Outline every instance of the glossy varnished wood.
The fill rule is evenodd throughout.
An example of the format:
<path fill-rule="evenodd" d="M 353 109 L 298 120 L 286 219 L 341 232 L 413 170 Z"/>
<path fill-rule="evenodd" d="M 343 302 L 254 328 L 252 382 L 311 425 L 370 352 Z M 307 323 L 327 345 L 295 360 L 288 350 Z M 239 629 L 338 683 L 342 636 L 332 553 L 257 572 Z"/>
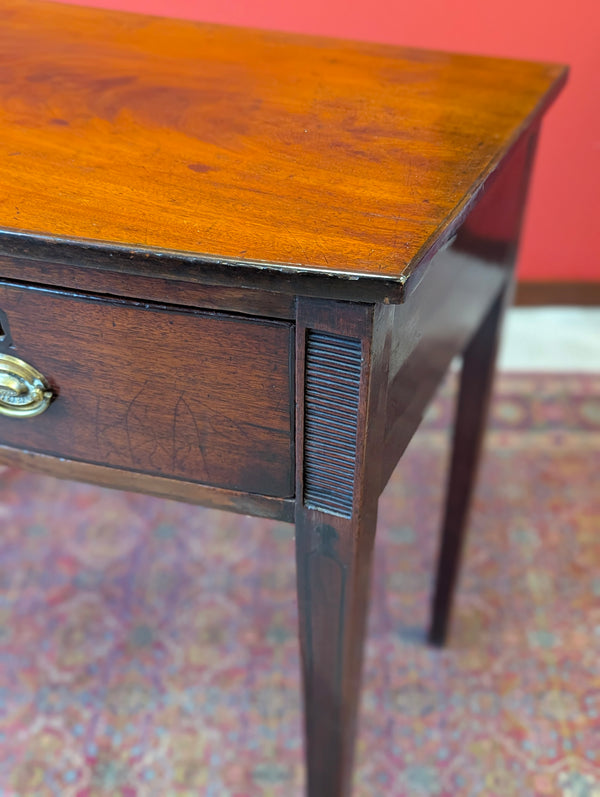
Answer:
<path fill-rule="evenodd" d="M 474 488 L 485 425 L 494 372 L 495 360 L 503 311 L 506 301 L 506 291 L 501 291 L 464 352 L 461 375 L 445 509 L 432 605 L 429 639 L 436 646 L 443 646 L 447 640 L 452 606 L 464 543 L 470 503 Z"/>
<path fill-rule="evenodd" d="M 295 298 L 289 294 L 247 287 L 243 288 L 206 284 L 179 279 L 171 272 L 168 277 L 162 276 L 149 277 L 96 268 L 84 268 L 79 264 L 62 264 L 22 257 L 0 256 L 0 273 L 4 279 L 24 284 L 51 286 L 73 290 L 80 294 L 92 293 L 109 297 L 128 298 L 177 306 L 222 311 L 262 317 L 294 320 L 295 316 Z"/>
<path fill-rule="evenodd" d="M 251 280 L 254 269 L 238 271 L 244 265 L 272 271 L 362 275 L 364 291 L 372 281 L 399 285 L 394 300 L 401 298 L 401 286 L 419 263 L 431 256 L 462 218 L 487 179 L 526 127 L 538 117 L 565 78 L 561 67 L 250 31 L 23 0 L 0 0 L 0 165 L 4 188 L 0 201 L 0 229 L 34 232 L 62 242 L 99 242 L 127 251 L 189 254 L 189 271 Z"/>
<path fill-rule="evenodd" d="M 432 616 L 431 641 L 440 645 L 446 636 L 485 423 L 502 308 L 511 289 L 515 254 L 537 132 L 534 128 L 517 144 L 457 232 L 452 244 L 432 260 L 401 306 L 374 309 L 331 302 L 300 302 L 297 321 L 297 471 L 296 506 L 298 593 L 305 688 L 309 796 L 313 797 L 346 796 L 350 791 L 351 766 L 371 558 L 378 497 L 420 421 L 452 358 L 464 353 L 464 364 Z M 311 384 L 315 371 L 307 343 L 324 335 L 339 339 L 339 348 L 328 357 L 323 347 L 319 352 L 317 376 L 327 399 L 346 381 L 346 400 L 355 395 L 350 340 L 359 341 L 363 351 L 358 404 L 350 424 L 352 402 L 315 401 Z M 312 449 L 318 444 L 321 483 L 330 489 L 320 508 L 313 492 L 306 489 L 307 477 L 312 478 Z M 326 424 L 335 432 L 342 425 L 343 436 L 331 449 Z M 353 478 L 350 492 L 347 488 L 348 461 Z M 348 458 L 349 443 L 353 442 L 357 455 Z M 340 376 L 340 367 L 345 361 L 347 373 Z M 341 467 L 336 471 L 334 459 L 341 459 Z"/>
<path fill-rule="evenodd" d="M 478 261 L 496 265 L 504 271 L 506 279 L 492 301 L 478 301 L 479 306 L 486 309 L 481 321 L 469 336 L 463 352 L 452 447 L 436 576 L 433 594 L 429 640 L 440 647 L 447 641 L 451 614 L 467 527 L 471 500 L 475 486 L 492 388 L 503 315 L 513 293 L 513 275 L 524 210 L 539 132 L 534 128 L 506 163 L 494 187 L 473 211 L 459 237 L 459 246 Z"/>
<path fill-rule="evenodd" d="M 292 326 L 286 322 L 261 320 L 61 292 L 0 284 L 0 304 L 6 329 L 0 349 L 27 361 L 45 375 L 57 397 L 43 415 L 22 420 L 0 416 L 0 443 L 65 458 L 269 496 L 286 497 L 293 496 L 293 441 Z"/>
<path fill-rule="evenodd" d="M 307 769 L 307 792 L 310 797 L 346 797 L 350 795 L 366 621 L 369 602 L 371 563 L 376 525 L 387 396 L 388 371 L 392 336 L 393 308 L 305 301 L 298 304 L 296 370 L 297 411 L 296 551 L 300 629 L 304 687 Z M 349 496 L 345 480 L 341 487 L 345 500 L 339 501 L 340 484 L 332 484 L 330 498 L 316 497 L 309 484 L 313 469 L 307 446 L 317 444 L 311 429 L 317 416 L 325 459 L 332 453 L 327 437 L 327 424 L 334 430 L 339 429 L 340 413 L 334 406 L 315 404 L 310 386 L 311 378 L 310 358 L 307 354 L 307 341 L 315 333 L 359 345 L 361 367 L 358 382 L 358 402 L 344 405 L 345 439 L 352 444 L 354 455 L 348 464 L 353 477 Z M 340 383 L 339 361 L 333 349 L 328 364 L 326 355 L 321 357 L 320 372 L 333 386 Z M 347 377 L 354 383 L 352 356 Z M 335 480 L 335 470 L 324 469 Z M 348 447 L 348 443 L 341 448 L 341 457 Z"/>
<path fill-rule="evenodd" d="M 55 477 L 88 483 L 110 488 L 131 491 L 237 513 L 279 520 L 292 523 L 294 519 L 295 504 L 293 499 L 284 499 L 246 493 L 175 479 L 140 473 L 133 471 L 70 460 L 36 452 L 27 451 L 0 444 L 0 464 L 23 469 Z"/>
<path fill-rule="evenodd" d="M 62 476 L 295 522 L 300 634 L 305 705 L 308 797 L 349 797 L 371 567 L 379 496 L 453 357 L 465 354 L 431 636 L 438 643 L 446 634 L 484 425 L 502 308 L 510 290 L 520 221 L 540 117 L 566 78 L 561 67 L 227 28 L 24 0 L 0 0 L 0 327 L 0 351 L 22 357 L 46 374 L 58 397 L 44 415 L 24 421 L 0 417 L 0 461 Z"/>
<path fill-rule="evenodd" d="M 463 352 L 483 321 L 491 305 L 511 280 L 526 193 L 537 136 L 535 127 L 514 148 L 457 232 L 451 244 L 436 255 L 423 271 L 422 279 L 408 294 L 404 303 L 395 308 L 394 336 L 389 365 L 389 395 L 382 476 L 384 486 L 420 423 L 429 403 L 454 357 Z"/>

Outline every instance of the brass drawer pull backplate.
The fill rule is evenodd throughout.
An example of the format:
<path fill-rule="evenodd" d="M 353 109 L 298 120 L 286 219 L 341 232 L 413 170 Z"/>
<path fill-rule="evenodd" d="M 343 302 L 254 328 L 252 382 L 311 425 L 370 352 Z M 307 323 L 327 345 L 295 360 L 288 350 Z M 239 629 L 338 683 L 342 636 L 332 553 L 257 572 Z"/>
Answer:
<path fill-rule="evenodd" d="M 40 414 L 46 410 L 52 400 L 53 394 L 44 376 L 29 364 L 24 361 L 9 355 L 0 353 L 0 415 L 18 418 L 31 417 Z"/>

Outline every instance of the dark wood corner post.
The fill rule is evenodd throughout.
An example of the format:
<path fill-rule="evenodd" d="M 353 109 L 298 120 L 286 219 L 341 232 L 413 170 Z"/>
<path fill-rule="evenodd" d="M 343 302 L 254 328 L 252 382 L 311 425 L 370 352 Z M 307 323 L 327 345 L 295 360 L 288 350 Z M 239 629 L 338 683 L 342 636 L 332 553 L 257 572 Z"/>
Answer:
<path fill-rule="evenodd" d="M 475 485 L 492 388 L 501 321 L 505 304 L 506 291 L 502 291 L 496 299 L 481 325 L 463 353 L 459 392 L 457 400 L 450 468 L 446 494 L 446 499 L 429 632 L 429 641 L 436 646 L 443 646 L 447 639 L 455 589 L 458 578 L 471 500 Z"/>
<path fill-rule="evenodd" d="M 451 458 L 435 585 L 433 595 L 429 639 L 433 645 L 443 646 L 447 640 L 456 585 L 458 579 L 472 495 L 474 490 L 487 419 L 503 317 L 508 304 L 512 301 L 514 286 L 514 271 L 531 173 L 538 140 L 538 128 L 534 129 L 518 143 L 479 204 L 475 206 L 464 225 L 476 254 L 504 269 L 505 279 L 503 286 L 472 336 L 462 354 L 462 365 L 455 417 Z"/>
<path fill-rule="evenodd" d="M 352 765 L 370 584 L 370 575 L 381 474 L 381 450 L 386 411 L 388 366 L 393 308 L 300 299 L 297 317 L 297 384 L 296 545 L 300 634 L 304 685 L 307 770 L 307 794 L 311 797 L 349 797 L 351 786 Z"/>

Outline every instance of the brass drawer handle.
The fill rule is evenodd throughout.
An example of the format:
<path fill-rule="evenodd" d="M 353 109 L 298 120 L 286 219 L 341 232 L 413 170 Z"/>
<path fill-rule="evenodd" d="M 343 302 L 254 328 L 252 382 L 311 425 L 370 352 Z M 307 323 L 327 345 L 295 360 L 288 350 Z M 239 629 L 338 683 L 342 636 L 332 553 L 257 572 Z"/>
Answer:
<path fill-rule="evenodd" d="M 53 394 L 44 376 L 29 364 L 19 359 L 6 354 L 0 353 L 0 415 L 20 418 L 38 415 L 45 411 L 50 404 Z"/>

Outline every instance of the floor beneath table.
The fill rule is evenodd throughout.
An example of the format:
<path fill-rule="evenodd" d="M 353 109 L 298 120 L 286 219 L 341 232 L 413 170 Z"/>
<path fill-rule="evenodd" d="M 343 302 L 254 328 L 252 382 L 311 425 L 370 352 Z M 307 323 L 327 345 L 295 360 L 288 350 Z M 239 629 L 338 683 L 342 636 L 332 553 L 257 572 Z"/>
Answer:
<path fill-rule="evenodd" d="M 509 310 L 505 324 L 499 364 L 502 369 L 512 371 L 556 371 L 600 373 L 600 308 L 554 307 L 528 308 L 520 307 Z"/>
<path fill-rule="evenodd" d="M 302 766 L 292 527 L 7 471 L 0 487 L 0 797 L 300 797 Z M 529 371 L 499 378 L 449 648 L 439 653 L 424 646 L 452 397 L 452 382 L 447 383 L 382 498 L 356 777 L 356 797 L 598 797 L 600 791 L 600 499 L 595 485 L 600 467 L 600 374 L 535 374 Z"/>

